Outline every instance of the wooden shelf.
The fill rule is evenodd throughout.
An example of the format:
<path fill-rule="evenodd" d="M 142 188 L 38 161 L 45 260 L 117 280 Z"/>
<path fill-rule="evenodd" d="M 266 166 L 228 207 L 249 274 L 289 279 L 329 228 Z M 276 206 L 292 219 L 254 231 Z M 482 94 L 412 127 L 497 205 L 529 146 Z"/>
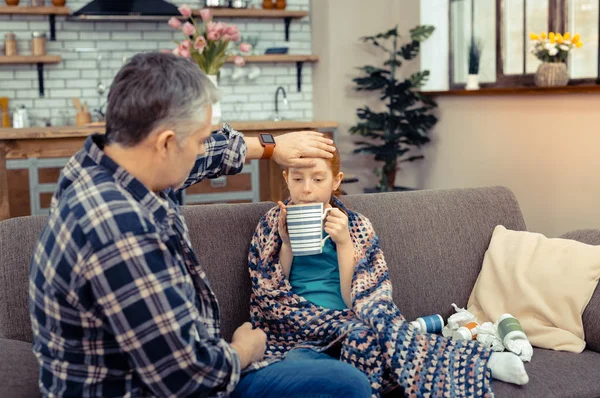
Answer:
<path fill-rule="evenodd" d="M 600 93 L 600 85 L 571 85 L 573 86 L 551 87 L 538 87 L 534 86 L 522 87 L 483 88 L 476 90 L 457 90 L 422 92 L 424 94 L 432 97 L 449 96 L 464 96 L 468 97 L 477 96 L 497 96 L 520 95 L 541 95 L 564 94 L 581 94 Z"/>
<path fill-rule="evenodd" d="M 247 63 L 283 63 L 304 62 L 315 63 L 319 61 L 319 57 L 315 55 L 298 55 L 276 54 L 266 54 L 264 55 L 259 55 L 243 56 L 243 57 Z M 233 62 L 233 56 L 226 62 Z"/>
<path fill-rule="evenodd" d="M 302 70 L 304 62 L 315 63 L 319 61 L 319 57 L 315 55 L 298 55 L 276 54 L 266 54 L 264 55 L 259 55 L 243 56 L 247 64 L 248 63 L 296 63 L 297 71 L 297 91 L 301 93 L 302 79 Z M 227 62 L 232 63 L 235 57 L 230 57 Z"/>
<path fill-rule="evenodd" d="M 9 15 L 43 15 L 48 16 L 50 27 L 50 41 L 56 41 L 56 15 L 66 16 L 70 15 L 71 11 L 70 7 L 53 7 L 51 6 L 43 7 L 13 6 L 0 6 L 0 14 Z"/>
<path fill-rule="evenodd" d="M 209 8 L 213 16 L 219 18 L 246 18 L 269 19 L 284 19 L 285 41 L 289 41 L 290 32 L 289 34 L 291 21 L 294 19 L 300 19 L 308 16 L 309 12 L 305 11 L 283 10 L 267 10 L 260 8 L 248 8 L 244 9 L 224 8 Z M 192 15 L 197 17 L 200 16 L 200 10 L 193 10 Z"/>
<path fill-rule="evenodd" d="M 46 55 L 44 56 L 0 56 L 0 65 L 17 64 L 36 64 L 38 72 L 38 86 L 40 97 L 44 97 L 44 64 L 54 64 L 59 63 L 63 60 L 61 56 L 51 55 Z"/>
<path fill-rule="evenodd" d="M 63 60 L 61 56 L 51 55 L 46 55 L 42 56 L 0 56 L 0 64 L 54 64 L 59 63 Z"/>
<path fill-rule="evenodd" d="M 11 15 L 70 15 L 71 11 L 70 7 L 57 7 L 49 6 L 41 7 L 19 6 L 0 6 L 0 14 Z"/>
<path fill-rule="evenodd" d="M 305 11 L 274 10 L 267 10 L 259 8 L 238 9 L 228 8 L 209 8 L 214 17 L 223 18 L 265 18 L 278 19 L 283 18 L 300 19 L 309 15 L 309 12 Z M 193 10 L 193 16 L 200 16 L 200 10 Z"/>

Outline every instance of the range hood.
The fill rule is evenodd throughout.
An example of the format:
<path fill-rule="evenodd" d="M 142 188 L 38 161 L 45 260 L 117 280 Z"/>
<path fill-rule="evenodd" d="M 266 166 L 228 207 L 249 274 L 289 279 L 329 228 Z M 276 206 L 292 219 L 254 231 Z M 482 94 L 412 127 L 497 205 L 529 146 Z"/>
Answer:
<path fill-rule="evenodd" d="M 168 1 L 162 0 L 94 0 L 72 14 L 68 19 L 81 20 L 89 20 L 96 21 L 100 20 L 129 21 L 160 20 L 169 18 L 173 16 L 181 16 L 176 6 Z"/>

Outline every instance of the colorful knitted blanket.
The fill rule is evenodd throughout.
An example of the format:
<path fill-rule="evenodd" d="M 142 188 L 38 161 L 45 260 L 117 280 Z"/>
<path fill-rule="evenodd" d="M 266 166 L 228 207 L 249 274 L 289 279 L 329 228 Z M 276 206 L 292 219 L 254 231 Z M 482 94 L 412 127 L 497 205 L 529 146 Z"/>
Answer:
<path fill-rule="evenodd" d="M 332 204 L 348 213 L 350 232 L 357 262 L 351 287 L 352 309 L 334 310 L 320 307 L 294 293 L 279 263 L 279 251 L 281 240 L 278 231 L 279 207 L 273 208 L 260 220 L 251 243 L 249 262 L 252 285 L 251 308 L 251 322 L 267 334 L 266 359 L 282 358 L 291 349 L 303 347 L 323 351 L 335 345 L 341 345 L 340 360 L 350 364 L 365 373 L 370 380 L 374 397 L 401 386 L 406 396 L 455 397 L 491 397 L 491 374 L 487 366 L 490 351 L 475 341 L 455 341 L 431 334 L 419 334 L 406 320 L 392 300 L 392 287 L 385 259 L 378 239 L 369 220 L 365 217 L 346 208 L 338 199 L 334 198 Z"/>

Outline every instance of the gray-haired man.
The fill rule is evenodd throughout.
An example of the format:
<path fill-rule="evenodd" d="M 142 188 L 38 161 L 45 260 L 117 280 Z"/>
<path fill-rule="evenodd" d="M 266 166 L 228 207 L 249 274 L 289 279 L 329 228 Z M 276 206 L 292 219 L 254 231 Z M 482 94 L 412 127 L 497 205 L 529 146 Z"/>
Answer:
<path fill-rule="evenodd" d="M 369 384 L 359 371 L 338 361 L 316 361 L 298 369 L 298 363 L 284 361 L 259 371 L 253 377 L 254 383 L 240 383 L 240 370 L 264 356 L 265 334 L 246 324 L 237 329 L 230 344 L 219 336 L 219 308 L 191 246 L 187 229 L 175 200 L 176 191 L 206 178 L 240 172 L 246 158 L 261 158 L 264 150 L 258 139 L 246 138 L 226 125 L 218 133 L 210 134 L 211 106 L 219 95 L 206 76 L 188 60 L 165 54 L 149 53 L 135 56 L 115 77 L 109 96 L 106 135 L 91 136 L 63 170 L 52 203 L 50 217 L 34 253 L 30 277 L 30 311 L 34 337 L 33 349 L 40 363 L 40 386 L 43 396 L 84 396 L 113 397 L 246 395 L 299 396 L 315 391 L 324 396 L 341 392 L 347 396 L 369 395 Z M 331 141 L 314 132 L 300 132 L 277 137 L 272 159 L 283 165 L 310 165 L 311 161 L 302 157 L 330 157 Z M 303 370 L 315 378 L 300 380 L 297 374 Z M 327 378 L 333 378 L 330 386 L 319 386 Z"/>

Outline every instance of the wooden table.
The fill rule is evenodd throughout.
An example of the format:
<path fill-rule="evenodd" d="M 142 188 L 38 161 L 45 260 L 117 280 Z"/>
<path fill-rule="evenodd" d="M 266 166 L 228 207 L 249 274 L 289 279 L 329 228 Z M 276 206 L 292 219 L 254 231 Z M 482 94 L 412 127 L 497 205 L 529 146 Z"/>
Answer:
<path fill-rule="evenodd" d="M 37 127 L 22 129 L 0 128 L 0 220 L 11 218 L 10 199 L 11 195 L 8 179 L 7 160 L 14 159 L 45 158 L 57 158 L 70 157 L 81 148 L 83 143 L 88 136 L 95 133 L 104 133 L 104 125 L 75 127 Z M 261 132 L 268 132 L 276 136 L 282 134 L 293 131 L 308 130 L 329 132 L 331 138 L 338 125 L 336 122 L 326 121 L 309 122 L 287 121 L 276 122 L 270 121 L 258 122 L 237 122 L 231 123 L 232 127 L 250 137 L 256 136 Z M 281 200 L 284 190 L 280 167 L 272 161 L 262 160 L 260 164 L 261 184 L 261 200 Z M 220 125 L 213 128 L 218 129 Z"/>

